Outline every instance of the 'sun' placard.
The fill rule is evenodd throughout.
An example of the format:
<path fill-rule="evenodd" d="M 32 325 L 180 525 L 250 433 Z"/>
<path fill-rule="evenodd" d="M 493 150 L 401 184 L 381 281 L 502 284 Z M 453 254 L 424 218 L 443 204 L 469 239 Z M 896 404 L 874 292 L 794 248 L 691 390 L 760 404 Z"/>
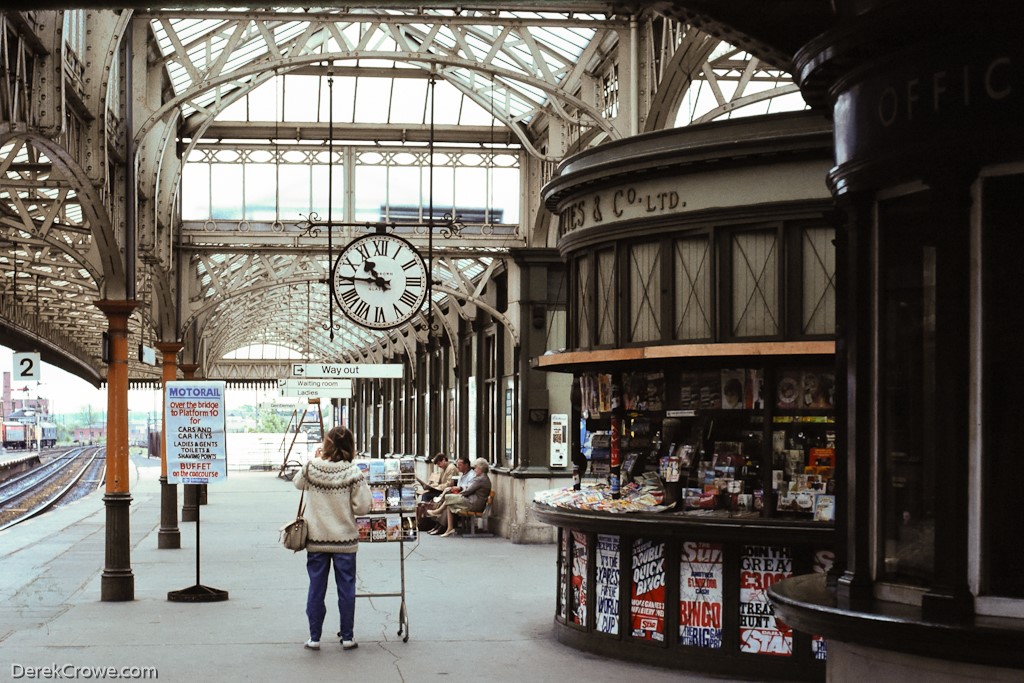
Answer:
<path fill-rule="evenodd" d="M 174 484 L 204 484 L 222 481 L 227 477 L 225 414 L 224 404 L 225 382 L 200 381 L 196 382 L 167 382 L 165 391 L 167 468 L 167 482 Z"/>

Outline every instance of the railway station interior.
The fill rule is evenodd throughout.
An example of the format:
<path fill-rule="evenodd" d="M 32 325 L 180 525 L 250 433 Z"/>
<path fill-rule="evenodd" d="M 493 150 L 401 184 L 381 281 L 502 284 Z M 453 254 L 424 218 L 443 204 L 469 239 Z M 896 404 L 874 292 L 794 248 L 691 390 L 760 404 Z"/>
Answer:
<path fill-rule="evenodd" d="M 543 625 L 527 639 L 542 652 L 533 675 L 751 680 L 1011 681 L 1024 675 L 1024 547 L 1019 537 L 1024 476 L 1014 424 L 1024 395 L 1017 269 L 1024 195 L 1024 46 L 1016 4 L 910 0 L 686 0 L 666 2 L 381 3 L 318 8 L 86 2 L 75 5 L 13 0 L 0 15 L 0 341 L 106 389 L 105 479 L 79 524 L 35 521 L 0 531 L 0 559 L 9 597 L 30 584 L 31 558 L 96 523 L 103 553 L 79 553 L 72 572 L 92 603 L 54 608 L 52 618 L 117 619 L 123 636 L 158 622 L 163 599 L 150 582 L 197 545 L 200 513 L 215 532 L 239 524 L 238 538 L 203 551 L 215 558 L 284 568 L 291 554 L 252 530 L 293 513 L 295 490 L 274 471 L 232 472 L 227 486 L 178 484 L 167 469 L 167 433 L 148 444 L 153 460 L 129 453 L 128 391 L 188 380 L 238 391 L 295 387 L 298 380 L 347 380 L 339 392 L 308 401 L 326 421 L 351 427 L 363 460 L 407 462 L 425 480 L 435 453 L 488 461 L 494 498 L 451 539 L 417 536 L 409 585 L 487 593 L 495 608 Z M 486 662 L 498 613 L 462 640 L 431 640 L 432 655 L 461 663 L 447 680 L 473 676 L 466 661 Z M 432 585 L 418 572 L 437 572 L 444 546 L 481 554 Z M 25 610 L 0 635 L 5 668 L 14 644 L 32 642 Z M 260 681 L 261 642 L 244 627 L 249 646 L 235 664 Z M 502 583 L 527 594 L 515 610 L 497 598 Z M 306 666 L 291 640 L 287 646 L 293 673 Z M 203 611 L 206 636 L 219 626 Z"/>

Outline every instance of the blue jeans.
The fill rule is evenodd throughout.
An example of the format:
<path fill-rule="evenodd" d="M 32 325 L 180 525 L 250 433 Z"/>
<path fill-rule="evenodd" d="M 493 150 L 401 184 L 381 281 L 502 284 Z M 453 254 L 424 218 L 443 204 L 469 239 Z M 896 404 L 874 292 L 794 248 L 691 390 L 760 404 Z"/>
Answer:
<path fill-rule="evenodd" d="M 307 552 L 307 570 L 309 577 L 309 585 L 306 610 L 309 625 L 310 639 L 320 642 L 326 611 L 325 600 L 331 566 L 333 562 L 338 598 L 338 606 L 340 614 L 340 636 L 342 640 L 353 640 L 356 582 L 356 553 L 341 553 Z"/>

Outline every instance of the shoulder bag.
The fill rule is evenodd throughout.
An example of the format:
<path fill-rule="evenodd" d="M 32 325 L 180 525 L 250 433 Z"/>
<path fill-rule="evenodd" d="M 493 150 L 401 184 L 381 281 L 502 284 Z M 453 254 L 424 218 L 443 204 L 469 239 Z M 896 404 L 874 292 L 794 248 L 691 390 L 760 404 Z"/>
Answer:
<path fill-rule="evenodd" d="M 304 508 L 303 502 L 305 489 L 305 481 L 304 483 L 295 520 L 283 526 L 279 530 L 279 540 L 285 548 L 297 552 L 306 548 L 307 536 L 308 531 L 306 522 L 303 516 Z"/>

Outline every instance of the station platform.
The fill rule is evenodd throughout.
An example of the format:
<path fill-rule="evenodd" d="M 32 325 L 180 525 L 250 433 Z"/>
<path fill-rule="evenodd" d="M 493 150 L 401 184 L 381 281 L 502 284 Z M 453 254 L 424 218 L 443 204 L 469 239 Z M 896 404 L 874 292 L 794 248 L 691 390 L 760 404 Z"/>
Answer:
<path fill-rule="evenodd" d="M 417 544 L 406 544 L 406 587 L 409 642 L 397 634 L 400 599 L 391 597 L 359 598 L 356 610 L 357 650 L 343 651 L 338 641 L 325 635 L 337 631 L 337 612 L 330 587 L 324 640 L 320 652 L 302 648 L 308 633 L 304 611 L 306 588 L 305 553 L 292 553 L 277 545 L 277 529 L 295 514 L 299 491 L 272 472 L 230 472 L 225 483 L 209 486 L 209 504 L 200 507 L 200 584 L 229 592 L 228 601 L 207 603 L 169 602 L 166 594 L 196 584 L 196 523 L 180 523 L 181 549 L 159 549 L 159 462 L 133 455 L 131 530 L 135 599 L 128 602 L 101 602 L 100 577 L 104 562 L 105 514 L 101 492 L 0 533 L 0 680 L 52 678 L 99 678 L 94 668 L 111 669 L 139 680 L 182 681 L 213 680 L 220 681 L 345 680 L 377 683 L 431 681 L 642 681 L 646 683 L 731 680 L 597 657 L 563 646 L 553 636 L 556 547 L 552 545 L 515 545 L 504 539 L 422 536 Z M 362 544 L 358 557 L 358 592 L 397 592 L 401 587 L 398 543 Z M 47 667 L 61 674 L 45 676 Z"/>

